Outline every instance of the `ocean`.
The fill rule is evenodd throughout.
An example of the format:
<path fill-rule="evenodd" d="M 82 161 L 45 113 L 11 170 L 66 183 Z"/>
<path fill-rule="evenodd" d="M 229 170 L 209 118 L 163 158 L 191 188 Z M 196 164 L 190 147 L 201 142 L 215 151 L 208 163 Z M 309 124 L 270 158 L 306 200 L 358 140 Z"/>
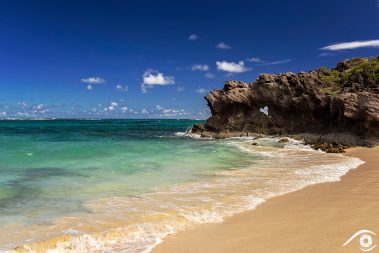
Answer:
<path fill-rule="evenodd" d="M 361 160 L 339 154 L 329 154 L 311 149 L 292 139 L 282 144 L 279 138 L 231 138 L 223 140 L 203 139 L 188 133 L 192 125 L 201 122 L 192 120 L 58 120 L 0 120 L 0 252 L 10 252 L 19 246 L 29 252 L 148 252 L 168 235 L 205 223 L 222 222 L 224 218 L 244 211 L 251 210 L 269 198 L 297 190 L 312 184 L 339 180 L 342 175 L 361 164 Z"/>

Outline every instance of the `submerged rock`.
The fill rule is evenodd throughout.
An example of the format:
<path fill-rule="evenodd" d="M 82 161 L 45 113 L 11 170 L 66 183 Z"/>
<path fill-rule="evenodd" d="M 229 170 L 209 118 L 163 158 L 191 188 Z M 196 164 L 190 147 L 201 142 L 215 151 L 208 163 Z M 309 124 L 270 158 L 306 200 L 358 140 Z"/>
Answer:
<path fill-rule="evenodd" d="M 289 142 L 289 139 L 287 138 L 283 138 L 279 140 L 279 143 L 285 143 Z"/>
<path fill-rule="evenodd" d="M 305 140 L 305 144 L 309 145 L 313 148 L 317 150 L 321 150 L 328 153 L 342 153 L 346 152 L 344 150 L 350 146 L 348 146 L 344 145 L 335 141 L 331 142 L 332 143 L 324 142 L 310 142 L 309 140 Z"/>
<path fill-rule="evenodd" d="M 230 136 L 253 136 L 257 134 L 276 135 L 289 135 L 303 133 L 310 133 L 323 134 L 345 132 L 362 137 L 379 136 L 379 57 L 371 58 L 358 58 L 338 63 L 336 68 L 331 70 L 324 68 L 308 72 L 272 74 L 261 74 L 255 82 L 249 83 L 233 80 L 225 82 L 223 89 L 210 92 L 205 98 L 211 111 L 212 115 L 204 125 L 195 125 L 191 131 L 208 137 L 222 138 Z"/>

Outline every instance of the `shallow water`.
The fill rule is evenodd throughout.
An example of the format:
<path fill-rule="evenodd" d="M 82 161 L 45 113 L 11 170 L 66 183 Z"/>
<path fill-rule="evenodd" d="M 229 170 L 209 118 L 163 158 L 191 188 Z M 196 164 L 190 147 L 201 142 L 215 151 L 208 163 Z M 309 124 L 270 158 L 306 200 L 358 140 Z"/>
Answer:
<path fill-rule="evenodd" d="M 279 143 L 277 139 L 260 139 L 257 146 L 252 146 L 249 138 L 218 140 L 192 138 L 184 134 L 197 121 L 181 120 L 52 120 L 48 121 L 0 121 L 0 235 L 0 250 L 9 250 L 28 243 L 30 251 L 67 252 L 147 252 L 168 234 L 192 227 L 199 223 L 220 222 L 227 216 L 254 208 L 268 198 L 296 190 L 315 183 L 338 180 L 344 174 L 361 163 L 359 159 L 315 151 L 293 140 L 285 145 Z"/>

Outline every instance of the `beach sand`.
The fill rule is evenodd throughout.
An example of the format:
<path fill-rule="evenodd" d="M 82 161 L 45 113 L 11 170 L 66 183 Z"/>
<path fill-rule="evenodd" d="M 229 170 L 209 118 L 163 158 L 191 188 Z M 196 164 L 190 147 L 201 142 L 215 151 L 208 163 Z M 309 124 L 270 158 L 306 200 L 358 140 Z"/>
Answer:
<path fill-rule="evenodd" d="M 368 229 L 378 234 L 374 239 L 374 244 L 378 244 L 371 252 L 379 252 L 379 151 L 379 147 L 372 148 L 353 148 L 348 150 L 346 155 L 354 156 L 364 160 L 364 164 L 346 174 L 339 182 L 325 183 L 310 186 L 298 191 L 273 198 L 262 204 L 254 210 L 239 214 L 226 219 L 223 223 L 198 225 L 198 227 L 169 236 L 153 250 L 154 253 L 195 252 L 217 253 L 226 252 L 355 252 L 361 252 L 359 246 L 359 236 L 344 247 L 340 246 L 356 232 L 362 229 Z"/>

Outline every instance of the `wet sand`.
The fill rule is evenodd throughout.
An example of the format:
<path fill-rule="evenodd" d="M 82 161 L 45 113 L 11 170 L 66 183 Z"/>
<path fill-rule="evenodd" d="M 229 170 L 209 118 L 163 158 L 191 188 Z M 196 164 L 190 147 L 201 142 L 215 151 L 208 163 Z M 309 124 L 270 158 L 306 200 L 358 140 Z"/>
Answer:
<path fill-rule="evenodd" d="M 166 237 L 163 243 L 154 248 L 153 253 L 196 252 L 216 253 L 225 252 L 347 252 L 361 252 L 359 248 L 359 237 L 356 238 L 345 247 L 340 246 L 358 230 L 367 229 L 378 234 L 374 240 L 374 244 L 379 244 L 379 146 L 374 148 L 354 148 L 347 151 L 346 155 L 358 157 L 366 163 L 347 173 L 339 182 L 325 183 L 310 186 L 298 191 L 270 199 L 252 211 L 245 212 L 226 219 L 224 223 L 199 225 L 195 229 L 185 231 Z M 379 252 L 378 246 L 370 252 Z"/>

